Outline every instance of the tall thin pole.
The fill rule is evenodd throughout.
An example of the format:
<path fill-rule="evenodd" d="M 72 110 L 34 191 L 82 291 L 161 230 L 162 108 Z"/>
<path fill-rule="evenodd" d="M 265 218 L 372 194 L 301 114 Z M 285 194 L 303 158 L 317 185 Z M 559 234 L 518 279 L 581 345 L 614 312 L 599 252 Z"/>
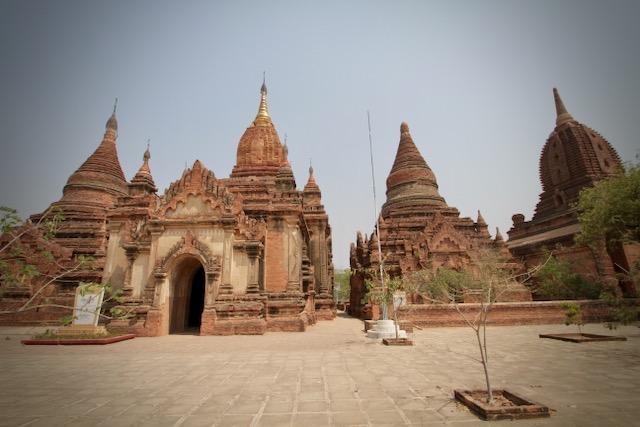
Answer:
<path fill-rule="evenodd" d="M 374 170 L 373 151 L 371 130 L 370 117 L 369 111 L 367 111 L 368 126 L 369 134 L 370 156 L 372 179 L 373 192 L 374 212 L 376 224 L 376 233 L 378 250 L 379 260 L 380 279 L 383 292 L 386 292 L 386 288 L 384 280 L 384 274 L 382 253 L 381 249 L 379 217 L 377 209 L 375 175 Z M 386 304 L 382 304 L 382 320 L 387 320 L 387 308 Z"/>

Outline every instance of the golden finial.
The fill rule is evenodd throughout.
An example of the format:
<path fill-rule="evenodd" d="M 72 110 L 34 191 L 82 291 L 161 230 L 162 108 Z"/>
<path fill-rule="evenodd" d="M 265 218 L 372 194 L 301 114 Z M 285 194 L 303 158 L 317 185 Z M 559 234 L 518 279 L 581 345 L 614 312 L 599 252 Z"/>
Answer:
<path fill-rule="evenodd" d="M 253 123 L 255 127 L 256 126 L 273 126 L 273 125 L 268 112 L 266 99 L 267 93 L 267 89 L 265 79 L 265 74 L 263 71 L 263 83 L 261 89 L 261 99 L 258 113 Z"/>

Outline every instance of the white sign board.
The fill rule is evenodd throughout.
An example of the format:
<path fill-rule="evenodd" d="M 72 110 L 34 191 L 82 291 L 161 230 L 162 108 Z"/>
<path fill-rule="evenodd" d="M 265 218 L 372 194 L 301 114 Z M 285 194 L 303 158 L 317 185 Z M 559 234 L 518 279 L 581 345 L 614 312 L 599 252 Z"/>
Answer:
<path fill-rule="evenodd" d="M 393 299 L 394 307 L 397 307 L 396 308 L 405 306 L 407 302 L 406 293 L 407 292 L 400 291 L 396 291 L 395 293 L 394 291 Z"/>
<path fill-rule="evenodd" d="M 104 295 L 104 289 L 96 289 L 92 293 L 93 289 L 79 287 L 76 291 L 74 311 L 74 317 L 73 324 L 78 325 L 90 325 L 97 326 L 101 307 Z"/>

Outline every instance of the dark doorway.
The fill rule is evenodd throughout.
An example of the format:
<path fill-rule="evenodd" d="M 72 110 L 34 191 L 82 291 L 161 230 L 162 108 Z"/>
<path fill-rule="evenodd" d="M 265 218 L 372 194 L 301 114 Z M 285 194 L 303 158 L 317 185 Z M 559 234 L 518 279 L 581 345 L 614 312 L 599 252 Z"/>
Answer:
<path fill-rule="evenodd" d="M 190 288 L 191 290 L 188 311 L 187 328 L 199 328 L 201 324 L 201 318 L 204 307 L 205 281 L 205 274 L 204 270 L 201 266 L 195 273 L 192 280 Z"/>
<path fill-rule="evenodd" d="M 172 291 L 169 297 L 169 320 L 170 318 L 169 331 L 170 334 L 199 334 L 199 329 L 201 325 L 201 316 L 204 308 L 205 292 L 205 273 L 201 263 L 196 259 L 191 257 L 187 257 L 180 262 L 172 272 L 171 283 Z"/>

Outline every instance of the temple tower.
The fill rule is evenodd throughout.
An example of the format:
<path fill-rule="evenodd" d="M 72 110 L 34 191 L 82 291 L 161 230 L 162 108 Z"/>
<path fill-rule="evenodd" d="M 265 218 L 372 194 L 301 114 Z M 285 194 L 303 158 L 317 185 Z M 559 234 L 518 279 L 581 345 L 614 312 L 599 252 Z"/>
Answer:
<path fill-rule="evenodd" d="M 158 197 L 149 166 L 150 152 L 144 154 L 142 167 L 128 185 L 128 195 L 120 198 L 109 216 L 109 243 L 108 280 L 124 289 L 125 301 L 121 309 L 135 313 L 134 317 L 112 324 L 142 335 L 159 335 L 192 331 L 201 335 L 260 334 L 270 331 L 303 331 L 319 319 L 333 319 L 336 310 L 333 298 L 331 240 L 328 219 L 320 200 L 320 190 L 311 177 L 305 191 L 299 191 L 287 157 L 288 147 L 282 145 L 267 107 L 267 88 L 263 81 L 258 113 L 239 140 L 235 167 L 229 178 L 219 178 L 198 159 Z"/>
<path fill-rule="evenodd" d="M 54 241 L 64 247 L 72 249 L 74 256 L 85 255 L 93 258 L 93 268 L 82 271 L 64 279 L 69 282 L 70 288 L 79 282 L 101 282 L 107 246 L 107 212 L 114 207 L 119 197 L 125 196 L 128 192 L 127 183 L 118 158 L 116 143 L 118 132 L 118 123 L 116 117 L 116 106 L 106 124 L 106 129 L 102 140 L 98 147 L 68 179 L 63 191 L 63 197 L 42 214 L 32 216 L 30 220 L 37 222 L 41 216 L 52 209 L 59 210 L 65 218 L 57 231 Z"/>
<path fill-rule="evenodd" d="M 540 159 L 539 167 L 542 190 L 532 219 L 526 222 L 523 214 L 513 214 L 513 226 L 508 232 L 509 239 L 507 244 L 512 254 L 517 258 L 523 260 L 528 267 L 533 267 L 539 263 L 545 249 L 550 251 L 560 245 L 569 251 L 558 256 L 564 259 L 574 261 L 578 272 L 585 276 L 600 277 L 613 277 L 616 269 L 615 264 L 626 265 L 624 253 L 607 253 L 603 245 L 599 250 L 575 246 L 573 238 L 580 231 L 575 204 L 578 203 L 580 191 L 622 170 L 622 164 L 616 151 L 604 137 L 589 127 L 578 122 L 567 110 L 556 88 L 553 91 L 556 113 L 555 126 L 543 147 Z"/>
<path fill-rule="evenodd" d="M 356 243 L 351 245 L 350 262 L 353 273 L 351 280 L 350 314 L 365 318 L 376 317 L 375 313 L 370 313 L 361 301 L 366 291 L 364 283 L 368 271 L 378 271 L 380 262 L 377 247 L 379 238 L 382 253 L 384 270 L 393 277 L 411 271 L 442 266 L 458 269 L 466 268 L 470 260 L 470 252 L 482 245 L 504 246 L 504 242 L 491 240 L 486 223 L 479 211 L 477 221 L 467 218 L 461 218 L 458 209 L 449 206 L 439 192 L 435 175 L 420 153 L 411 136 L 408 123 L 402 123 L 400 129 L 400 141 L 393 165 L 386 181 L 386 200 L 382 207 L 379 220 L 379 234 L 375 229 L 368 238 L 358 234 Z M 530 300 L 530 296 L 524 292 L 520 295 L 511 294 L 510 298 Z"/>

